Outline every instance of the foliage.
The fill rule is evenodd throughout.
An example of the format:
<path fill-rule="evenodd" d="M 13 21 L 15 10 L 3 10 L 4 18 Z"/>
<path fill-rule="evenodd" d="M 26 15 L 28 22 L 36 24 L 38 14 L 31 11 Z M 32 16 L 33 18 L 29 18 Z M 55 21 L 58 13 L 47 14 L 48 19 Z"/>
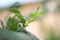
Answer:
<path fill-rule="evenodd" d="M 30 13 L 30 15 L 29 15 L 29 19 L 25 18 L 21 13 L 17 7 L 11 7 L 9 10 L 11 12 L 15 14 L 13 17 L 9 17 L 6 23 L 6 25 L 7 27 L 6 28 L 10 30 L 16 31 L 21 29 L 22 32 L 22 29 L 24 29 L 25 27 L 28 26 L 28 25 L 30 22 L 34 21 L 38 16 L 44 14 L 45 12 L 48 12 L 46 10 L 39 11 L 39 6 L 37 7 L 36 12 L 32 12 L 32 13 Z M 22 27 L 19 29 L 19 27 Z M 21 28 L 22 28 L 22 29 Z"/>
<path fill-rule="evenodd" d="M 8 21 L 7 22 L 7 26 L 9 27 L 6 27 L 10 30 L 12 30 L 16 31 L 17 30 L 19 21 L 17 20 L 13 17 L 9 17 Z"/>

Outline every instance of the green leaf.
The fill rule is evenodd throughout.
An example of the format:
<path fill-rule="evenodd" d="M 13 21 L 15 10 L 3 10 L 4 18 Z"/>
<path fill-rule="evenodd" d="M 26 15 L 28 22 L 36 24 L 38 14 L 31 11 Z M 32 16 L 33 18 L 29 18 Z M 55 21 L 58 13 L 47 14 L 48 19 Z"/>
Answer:
<path fill-rule="evenodd" d="M 39 6 L 37 7 L 36 12 L 32 12 L 29 16 L 30 19 L 28 20 L 21 14 L 21 12 L 18 10 L 18 8 L 14 7 L 13 8 L 10 8 L 10 10 L 9 10 L 10 12 L 15 13 L 15 16 L 14 17 L 10 17 L 7 22 L 7 25 L 10 30 L 13 30 L 16 31 L 18 27 L 18 25 L 19 23 L 22 23 L 23 27 L 26 27 L 26 25 L 28 25 L 30 22 L 34 21 L 39 15 L 44 14 L 46 12 L 46 10 L 39 11 Z M 18 18 L 16 19 L 16 17 Z M 17 19 L 19 19 L 17 20 Z M 18 21 L 19 20 L 19 21 Z"/>
<path fill-rule="evenodd" d="M 20 22 L 21 24 L 22 22 L 23 26 L 25 26 L 26 20 L 25 18 L 18 9 L 19 8 L 14 7 L 9 10 L 10 11 L 12 12 L 15 13 L 15 17 L 17 17 Z"/>
<path fill-rule="evenodd" d="M 58 38 L 54 30 L 51 29 L 48 34 L 47 39 L 48 40 L 58 40 Z"/>
<path fill-rule="evenodd" d="M 9 17 L 9 19 L 7 21 L 7 26 L 9 30 L 17 31 L 18 27 L 18 25 L 19 21 L 13 17 Z"/>
<path fill-rule="evenodd" d="M 25 20 L 24 15 L 23 17 L 20 13 L 20 15 L 16 15 L 17 17 L 18 19 L 19 17 L 20 22 L 24 24 L 25 24 Z"/>
<path fill-rule="evenodd" d="M 29 22 L 27 19 L 25 22 L 26 27 L 27 25 L 28 27 Z"/>
<path fill-rule="evenodd" d="M 25 24 L 25 20 L 26 20 L 19 10 L 16 8 L 10 8 L 12 9 L 8 10 L 12 12 L 16 14 L 14 15 L 19 19 L 21 23 Z"/>
<path fill-rule="evenodd" d="M 36 10 L 37 11 L 39 11 L 40 6 L 38 6 Z"/>
<path fill-rule="evenodd" d="M 43 11 L 38 11 L 34 12 L 29 15 L 30 21 L 30 22 L 34 21 L 37 17 L 47 12 L 47 10 L 41 10 Z"/>
<path fill-rule="evenodd" d="M 20 13 L 18 9 L 19 8 L 17 8 L 13 7 L 15 8 L 10 8 L 9 11 L 13 13 L 17 13 L 15 14 L 19 13 L 18 14 Z"/>
<path fill-rule="evenodd" d="M 35 19 L 36 15 L 35 14 L 34 12 L 29 15 L 30 19 L 30 21 L 36 20 Z"/>

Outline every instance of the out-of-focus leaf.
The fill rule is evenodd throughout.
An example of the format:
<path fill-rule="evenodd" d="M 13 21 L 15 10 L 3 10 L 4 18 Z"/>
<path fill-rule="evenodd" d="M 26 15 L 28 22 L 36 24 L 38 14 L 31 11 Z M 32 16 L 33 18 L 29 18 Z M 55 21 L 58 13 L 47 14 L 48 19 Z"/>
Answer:
<path fill-rule="evenodd" d="M 9 30 L 17 31 L 18 27 L 18 25 L 19 21 L 13 17 L 9 17 L 9 19 L 7 21 L 7 26 Z"/>
<path fill-rule="evenodd" d="M 37 12 L 39 10 L 40 6 L 38 6 L 36 10 Z"/>
<path fill-rule="evenodd" d="M 38 11 L 36 12 L 36 16 L 38 16 L 46 13 L 48 11 L 46 10 L 41 10 L 43 11 Z"/>
<path fill-rule="evenodd" d="M 11 8 L 10 11 L 16 14 L 15 15 L 18 19 L 19 17 L 20 22 L 24 24 L 25 24 L 25 18 L 24 17 L 17 8 Z"/>
<path fill-rule="evenodd" d="M 34 12 L 29 15 L 30 19 L 30 21 L 31 21 L 35 20 L 36 14 Z"/>
<path fill-rule="evenodd" d="M 47 12 L 47 10 L 41 10 L 43 11 L 38 11 L 34 12 L 29 15 L 30 19 L 30 21 L 34 21 L 36 18 L 37 17 Z"/>
<path fill-rule="evenodd" d="M 25 24 L 25 20 L 24 16 L 20 15 L 16 15 L 17 17 L 18 19 L 19 17 L 20 22 L 24 24 Z"/>
<path fill-rule="evenodd" d="M 28 26 L 29 22 L 29 20 L 25 20 L 25 25 Z"/>
<path fill-rule="evenodd" d="M 39 5 L 36 10 L 36 12 L 31 13 L 29 16 L 30 19 L 28 20 L 31 22 L 35 20 L 37 16 L 38 17 L 40 15 L 44 14 L 44 13 L 48 11 L 45 10 L 39 11 L 39 7 L 40 9 Z"/>
<path fill-rule="evenodd" d="M 32 12 L 29 16 L 30 19 L 28 20 L 24 17 L 18 9 L 19 8 L 16 8 L 14 7 L 9 10 L 10 12 L 15 13 L 15 16 L 14 17 L 10 17 L 7 22 L 7 25 L 10 30 L 12 30 L 16 31 L 19 25 L 17 24 L 22 23 L 23 27 L 26 27 L 29 23 L 33 21 L 40 15 L 45 13 L 46 11 L 47 10 L 39 11 L 39 5 L 36 10 L 36 12 Z M 17 17 L 18 19 L 18 20 L 14 18 Z M 18 21 L 19 19 L 19 23 Z"/>
<path fill-rule="evenodd" d="M 18 9 L 18 8 L 13 7 L 15 8 L 10 8 L 9 11 L 13 13 L 19 14 L 20 13 Z"/>
<path fill-rule="evenodd" d="M 58 40 L 58 36 L 57 36 L 55 31 L 52 29 L 47 33 L 46 40 Z"/>
<path fill-rule="evenodd" d="M 49 40 L 57 40 L 57 38 L 56 34 L 52 33 L 52 35 L 51 33 L 48 39 Z"/>

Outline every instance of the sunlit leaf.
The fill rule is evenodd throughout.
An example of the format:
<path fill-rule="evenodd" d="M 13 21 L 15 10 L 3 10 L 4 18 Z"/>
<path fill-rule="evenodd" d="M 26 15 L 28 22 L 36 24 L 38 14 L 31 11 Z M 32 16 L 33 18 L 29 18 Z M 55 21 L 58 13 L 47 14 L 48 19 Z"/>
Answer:
<path fill-rule="evenodd" d="M 47 10 L 41 10 L 43 11 L 38 11 L 34 12 L 29 15 L 30 21 L 34 21 L 37 17 L 47 12 Z"/>

